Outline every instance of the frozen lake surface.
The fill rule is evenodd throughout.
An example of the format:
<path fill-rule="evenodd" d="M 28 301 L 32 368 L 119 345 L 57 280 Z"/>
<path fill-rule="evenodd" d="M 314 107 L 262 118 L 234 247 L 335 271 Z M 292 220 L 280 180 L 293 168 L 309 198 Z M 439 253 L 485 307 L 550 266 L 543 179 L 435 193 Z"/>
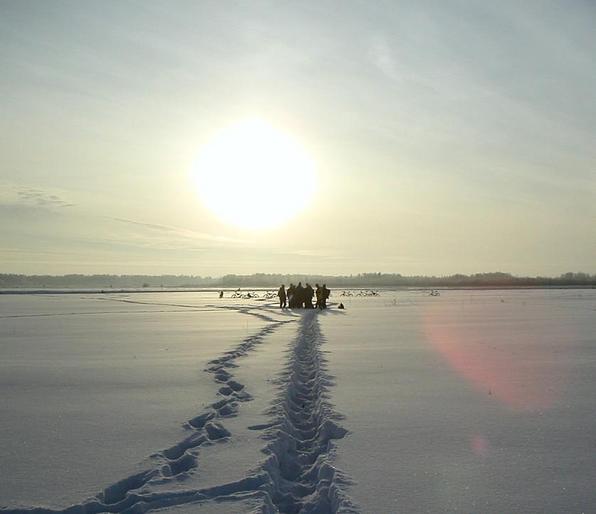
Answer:
<path fill-rule="evenodd" d="M 71 513 L 167 511 L 172 513 L 311 512 L 421 513 L 432 512 L 533 513 L 592 512 L 596 503 L 596 422 L 596 290 L 525 290 L 443 291 L 439 297 L 424 291 L 383 291 L 376 297 L 340 296 L 341 291 L 333 291 L 332 301 L 345 303 L 346 311 L 280 311 L 271 300 L 218 299 L 216 293 L 171 293 L 0 295 L 0 507 L 6 512 L 66 510 Z"/>

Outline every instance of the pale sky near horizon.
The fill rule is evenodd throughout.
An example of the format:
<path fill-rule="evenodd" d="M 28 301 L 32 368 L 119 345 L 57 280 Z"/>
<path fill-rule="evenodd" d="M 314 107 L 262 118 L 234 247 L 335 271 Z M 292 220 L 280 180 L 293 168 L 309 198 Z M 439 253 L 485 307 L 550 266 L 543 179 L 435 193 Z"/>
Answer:
<path fill-rule="evenodd" d="M 596 4 L 588 1 L 471 2 L 457 1 L 384 2 L 76 1 L 0 1 L 0 272 L 47 274 L 80 273 L 124 273 L 221 275 L 228 273 L 283 272 L 343 274 L 378 271 L 431 275 L 501 271 L 527 275 L 556 275 L 568 271 L 596 272 Z M 191 172 L 199 150 L 217 131 L 247 118 L 259 118 L 296 140 L 316 164 L 317 184 L 308 208 L 278 228 L 253 231 L 226 224 L 201 202 Z M 291 203 L 303 177 L 296 172 L 284 197 L 270 199 L 270 216 Z"/>

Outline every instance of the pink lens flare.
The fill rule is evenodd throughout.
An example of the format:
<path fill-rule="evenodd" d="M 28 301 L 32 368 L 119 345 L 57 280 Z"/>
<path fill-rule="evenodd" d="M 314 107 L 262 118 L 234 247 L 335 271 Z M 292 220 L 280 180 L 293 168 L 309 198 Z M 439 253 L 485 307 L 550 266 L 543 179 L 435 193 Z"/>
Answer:
<path fill-rule="evenodd" d="M 482 457 L 486 457 L 490 450 L 490 444 L 488 440 L 484 435 L 477 434 L 472 437 L 471 444 L 471 448 L 475 455 Z"/>
<path fill-rule="evenodd" d="M 465 306 L 433 304 L 429 305 L 423 315 L 423 326 L 427 340 L 458 375 L 463 378 L 479 393 L 515 411 L 539 411 L 549 408 L 560 398 L 567 373 L 568 366 L 559 341 L 569 339 L 570 334 L 563 333 L 556 323 L 549 323 L 548 312 L 540 312 L 540 322 L 516 311 L 503 313 L 489 303 L 479 302 Z"/>

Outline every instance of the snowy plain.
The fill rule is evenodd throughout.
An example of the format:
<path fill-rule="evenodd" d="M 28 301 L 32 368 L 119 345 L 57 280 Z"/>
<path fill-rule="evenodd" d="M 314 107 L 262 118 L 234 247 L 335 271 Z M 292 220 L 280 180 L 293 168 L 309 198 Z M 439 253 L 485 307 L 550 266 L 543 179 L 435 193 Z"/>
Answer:
<path fill-rule="evenodd" d="M 333 305 L 326 312 L 279 310 L 272 300 L 218 298 L 215 292 L 179 292 L 112 294 L 0 295 L 0 509 L 4 512 L 159 512 L 225 514 L 248 512 L 479 513 L 576 513 L 596 511 L 596 395 L 596 290 L 557 289 L 553 290 L 447 290 L 432 298 L 427 291 L 382 291 L 377 297 L 344 296 L 333 290 Z M 343 312 L 335 307 L 340 300 L 347 306 Z"/>

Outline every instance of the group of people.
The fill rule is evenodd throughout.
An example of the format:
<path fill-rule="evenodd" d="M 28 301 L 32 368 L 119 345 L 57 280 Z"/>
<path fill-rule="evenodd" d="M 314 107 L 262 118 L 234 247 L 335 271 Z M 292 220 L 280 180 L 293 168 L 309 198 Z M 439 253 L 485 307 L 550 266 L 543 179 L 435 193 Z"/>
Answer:
<path fill-rule="evenodd" d="M 280 308 L 303 308 L 312 309 L 314 308 L 323 309 L 327 308 L 326 302 L 330 295 L 330 290 L 324 285 L 315 284 L 315 290 L 308 282 L 304 287 L 300 281 L 296 287 L 292 283 L 286 290 L 285 285 L 281 285 L 278 291 L 278 295 L 280 303 Z M 316 305 L 313 307 L 313 298 L 316 297 Z"/>

